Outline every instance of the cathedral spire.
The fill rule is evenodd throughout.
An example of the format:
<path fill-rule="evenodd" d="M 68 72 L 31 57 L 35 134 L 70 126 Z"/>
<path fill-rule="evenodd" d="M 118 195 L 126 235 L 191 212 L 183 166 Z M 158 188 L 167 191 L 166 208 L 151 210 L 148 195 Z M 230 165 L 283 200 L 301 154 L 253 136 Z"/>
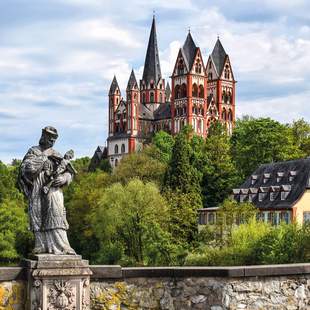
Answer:
<path fill-rule="evenodd" d="M 111 84 L 109 92 L 110 95 L 114 94 L 118 87 L 119 90 L 119 87 L 115 74 Z"/>
<path fill-rule="evenodd" d="M 138 84 L 137 83 L 136 78 L 134 72 L 134 70 L 132 69 L 129 80 L 128 79 L 127 90 L 130 90 L 136 87 L 137 87 Z"/>
<path fill-rule="evenodd" d="M 142 80 L 144 80 L 146 84 L 150 83 L 152 79 L 156 85 L 161 78 L 162 78 L 161 73 L 159 57 L 157 40 L 156 31 L 155 16 L 153 16 L 153 18 L 151 30 L 147 49 Z"/>
<path fill-rule="evenodd" d="M 191 70 L 192 66 L 193 65 L 196 53 L 196 49 L 197 49 L 196 45 L 193 39 L 190 31 L 189 31 L 186 39 L 182 48 L 186 61 L 188 65 L 188 70 Z"/>
<path fill-rule="evenodd" d="M 219 38 L 219 36 L 215 45 L 211 55 L 212 59 L 217 71 L 217 74 L 220 75 L 223 69 L 225 61 L 225 59 L 227 55 L 225 51 Z"/>

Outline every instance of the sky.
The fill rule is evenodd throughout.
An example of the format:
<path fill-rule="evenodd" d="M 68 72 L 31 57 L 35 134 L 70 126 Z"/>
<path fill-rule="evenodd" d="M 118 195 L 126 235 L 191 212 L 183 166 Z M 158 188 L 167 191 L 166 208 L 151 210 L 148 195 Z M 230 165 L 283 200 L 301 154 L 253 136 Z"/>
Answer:
<path fill-rule="evenodd" d="M 183 44 L 189 28 L 195 42 L 201 49 L 206 63 L 218 36 L 230 58 L 237 83 L 236 107 L 238 116 L 270 117 L 284 123 L 303 118 L 310 122 L 310 1 L 305 0 L 198 0 L 57 0 L 0 0 L 0 160 L 8 163 L 14 158 L 21 159 L 31 145 L 37 145 L 43 126 L 52 125 L 58 129 L 59 137 L 55 149 L 64 152 L 69 149 L 75 149 L 77 157 L 92 156 L 97 146 L 106 144 L 108 124 L 108 106 L 107 95 L 114 73 L 124 94 L 131 69 L 135 70 L 137 79 L 141 78 L 152 18 L 155 10 L 162 75 L 169 82 L 179 47 Z"/>

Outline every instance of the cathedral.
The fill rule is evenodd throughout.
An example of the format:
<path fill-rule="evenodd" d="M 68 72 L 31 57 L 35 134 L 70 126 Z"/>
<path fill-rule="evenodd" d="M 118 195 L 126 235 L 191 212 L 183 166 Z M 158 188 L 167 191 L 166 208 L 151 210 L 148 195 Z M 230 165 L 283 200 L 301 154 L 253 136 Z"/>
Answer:
<path fill-rule="evenodd" d="M 171 86 L 162 76 L 158 49 L 155 16 L 153 19 L 146 54 L 142 79 L 138 82 L 132 69 L 126 89 L 126 96 L 122 94 L 115 75 L 109 91 L 109 126 L 107 144 L 107 156 L 112 167 L 116 167 L 123 155 L 140 150 L 155 132 L 163 130 L 175 135 L 186 125 L 191 125 L 195 133 L 203 137 L 207 137 L 210 124 L 215 120 L 219 120 L 225 124 L 227 131 L 231 134 L 235 120 L 235 81 L 229 57 L 218 38 L 213 50 L 205 65 L 203 57 L 200 49 L 195 43 L 189 31 L 183 46 L 179 50 L 171 77 Z"/>

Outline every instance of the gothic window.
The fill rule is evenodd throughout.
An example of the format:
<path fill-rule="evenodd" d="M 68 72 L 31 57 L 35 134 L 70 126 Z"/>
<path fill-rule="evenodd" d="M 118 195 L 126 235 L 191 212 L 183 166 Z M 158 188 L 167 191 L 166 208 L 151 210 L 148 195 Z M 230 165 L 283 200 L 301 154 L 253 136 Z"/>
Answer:
<path fill-rule="evenodd" d="M 192 96 L 194 97 L 198 97 L 198 87 L 196 83 L 194 83 L 192 89 Z"/>
<path fill-rule="evenodd" d="M 115 167 L 118 166 L 118 159 L 115 159 Z"/>
<path fill-rule="evenodd" d="M 226 121 L 226 110 L 224 109 L 222 113 L 222 120 Z"/>
<path fill-rule="evenodd" d="M 230 66 L 226 65 L 224 71 L 224 78 L 226 79 L 230 79 L 230 72 L 229 67 Z"/>
<path fill-rule="evenodd" d="M 162 93 L 160 93 L 159 96 L 159 102 L 162 103 L 163 102 L 162 98 L 163 100 L 162 95 Z"/>
<path fill-rule="evenodd" d="M 154 93 L 152 92 L 150 92 L 150 102 L 153 103 L 154 101 Z"/>
<path fill-rule="evenodd" d="M 117 154 L 118 154 L 119 149 L 118 151 L 118 145 L 116 144 L 114 149 L 114 153 Z"/>
<path fill-rule="evenodd" d="M 179 75 L 184 74 L 184 66 L 183 59 L 180 59 L 178 63 L 177 70 L 179 71 L 177 72 Z"/>
<path fill-rule="evenodd" d="M 199 96 L 200 98 L 204 98 L 204 87 L 205 86 L 201 85 L 199 87 Z"/>
<path fill-rule="evenodd" d="M 208 75 L 208 80 L 212 80 L 213 78 L 212 72 L 211 71 Z"/>
<path fill-rule="evenodd" d="M 222 95 L 222 101 L 225 102 L 226 92 L 227 91 L 223 90 Z"/>
<path fill-rule="evenodd" d="M 154 87 L 154 83 L 152 81 L 150 84 L 151 89 L 155 88 Z"/>
<path fill-rule="evenodd" d="M 146 101 L 146 96 L 144 92 L 142 95 L 142 103 L 145 103 Z"/>
<path fill-rule="evenodd" d="M 121 147 L 121 153 L 125 153 L 125 144 L 122 144 Z"/>
<path fill-rule="evenodd" d="M 186 85 L 184 82 L 181 86 L 181 98 L 183 98 L 187 97 L 187 90 Z"/>
<path fill-rule="evenodd" d="M 212 62 L 210 60 L 209 65 L 209 69 L 213 68 L 212 67 Z"/>
<path fill-rule="evenodd" d="M 119 98 L 116 99 L 116 104 L 118 105 L 119 102 Z"/>
<path fill-rule="evenodd" d="M 231 121 L 233 120 L 232 111 L 233 110 L 229 110 L 228 115 L 228 120 Z"/>
<path fill-rule="evenodd" d="M 180 87 L 181 86 L 177 85 L 175 87 L 175 99 L 180 99 L 181 96 L 180 91 Z"/>

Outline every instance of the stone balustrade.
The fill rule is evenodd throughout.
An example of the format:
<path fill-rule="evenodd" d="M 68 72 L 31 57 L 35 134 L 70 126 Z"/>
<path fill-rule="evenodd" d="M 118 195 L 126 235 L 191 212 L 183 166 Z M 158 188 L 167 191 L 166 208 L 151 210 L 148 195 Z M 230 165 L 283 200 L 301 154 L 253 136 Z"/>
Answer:
<path fill-rule="evenodd" d="M 310 309 L 310 264 L 289 264 L 287 265 L 245 266 L 237 267 L 171 267 L 123 268 L 119 266 L 89 266 L 92 272 L 90 288 L 91 300 L 91 309 L 170 309 L 210 309 L 214 310 L 235 309 Z M 25 309 L 27 278 L 26 269 L 19 267 L 1 267 L 0 272 L 0 309 L 8 309 L 21 310 Z"/>

